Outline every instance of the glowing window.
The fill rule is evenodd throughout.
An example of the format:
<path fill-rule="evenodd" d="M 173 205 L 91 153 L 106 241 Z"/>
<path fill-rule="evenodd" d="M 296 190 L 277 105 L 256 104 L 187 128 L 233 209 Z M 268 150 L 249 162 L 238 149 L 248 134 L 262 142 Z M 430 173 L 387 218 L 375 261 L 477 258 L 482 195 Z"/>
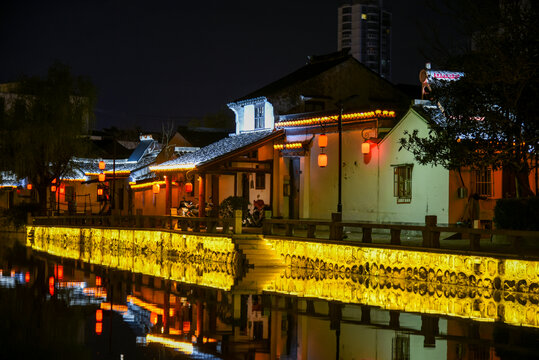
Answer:
<path fill-rule="evenodd" d="M 412 196 L 412 165 L 399 165 L 394 168 L 394 196 L 397 197 L 397 203 L 410 203 Z"/>
<path fill-rule="evenodd" d="M 367 20 L 367 14 L 361 14 L 361 18 L 364 20 Z"/>

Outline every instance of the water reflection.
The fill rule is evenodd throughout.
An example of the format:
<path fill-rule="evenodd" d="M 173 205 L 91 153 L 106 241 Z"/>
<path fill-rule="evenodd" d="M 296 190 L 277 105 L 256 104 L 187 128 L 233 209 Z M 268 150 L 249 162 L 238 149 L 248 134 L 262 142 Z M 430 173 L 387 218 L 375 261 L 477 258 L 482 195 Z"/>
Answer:
<path fill-rule="evenodd" d="M 113 269 L 85 262 L 51 257 L 42 253 L 28 252 L 23 248 L 12 250 L 3 259 L 0 280 L 3 354 L 11 354 L 18 358 L 31 357 L 34 351 L 44 352 L 46 358 L 121 358 L 171 358 L 176 357 L 250 359 L 333 359 L 338 351 L 340 359 L 405 359 L 434 358 L 438 359 L 531 358 L 536 357 L 537 330 L 506 325 L 498 322 L 488 323 L 439 316 L 384 310 L 376 307 L 278 294 L 253 294 L 227 291 Z M 284 281 L 292 279 L 292 269 L 280 278 Z M 293 272 L 295 280 L 303 278 L 305 273 Z M 54 279 L 52 296 L 49 286 L 49 277 Z M 387 288 L 379 283 L 364 288 Z"/>
<path fill-rule="evenodd" d="M 128 358 L 168 358 L 180 356 L 193 358 L 278 359 L 491 359 L 536 358 L 538 353 L 537 294 L 533 291 L 499 286 L 512 279 L 509 271 L 499 272 L 499 263 L 495 263 L 499 285 L 485 286 L 470 282 L 470 275 L 444 278 L 415 266 L 407 253 L 408 267 L 398 266 L 400 254 L 391 259 L 375 252 L 356 253 L 356 263 L 348 263 L 345 250 L 334 258 L 328 253 L 325 261 L 316 260 L 316 251 L 300 257 L 299 245 L 289 250 L 289 264 L 282 273 L 265 273 L 256 267 L 243 274 L 238 264 L 233 255 L 214 250 L 197 238 L 167 239 L 167 234 L 151 239 L 124 238 L 107 251 L 103 245 L 103 234 L 99 235 L 100 246 L 87 246 L 81 237 L 69 236 L 54 240 L 49 233 L 47 240 L 40 240 L 34 235 L 32 246 L 57 254 L 64 252 L 69 256 L 58 258 L 40 252 L 12 249 L 2 262 L 2 312 L 10 326 L 30 327 L 32 336 L 39 336 L 43 330 L 48 343 L 93 357 Z M 489 275 L 494 270 L 486 258 L 461 268 Z M 0 336 L 19 350 L 29 339 L 4 330 Z M 39 324 L 29 321 L 26 312 L 31 311 L 34 301 L 47 310 Z M 226 276 L 226 281 L 207 280 L 203 274 Z M 187 276 L 179 277 L 170 269 L 179 264 Z M 167 247 L 145 244 L 157 241 L 176 248 L 175 252 L 169 252 Z M 219 240 L 214 246 L 229 250 L 227 240 Z M 128 248 L 141 259 L 122 255 Z M 127 246 L 129 241 L 136 243 L 140 250 Z M 431 267 L 442 268 L 446 263 L 440 262 Z M 14 304 L 25 303 L 25 311 Z M 534 274 L 525 274 L 524 278 L 533 279 Z M 510 324 L 527 324 L 526 328 Z M 62 334 L 61 340 L 51 334 Z M 98 310 L 103 311 L 99 322 Z"/>

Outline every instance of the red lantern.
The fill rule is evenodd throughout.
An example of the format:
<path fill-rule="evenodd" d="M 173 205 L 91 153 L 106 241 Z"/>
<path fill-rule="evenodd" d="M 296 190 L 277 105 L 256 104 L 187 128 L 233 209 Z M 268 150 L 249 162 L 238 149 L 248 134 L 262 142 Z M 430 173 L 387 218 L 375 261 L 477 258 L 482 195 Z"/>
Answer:
<path fill-rule="evenodd" d="M 49 279 L 49 292 L 52 297 L 54 294 L 55 285 L 55 281 L 54 277 L 51 276 Z"/>
<path fill-rule="evenodd" d="M 327 154 L 322 153 L 318 155 L 318 166 L 322 168 L 326 167 L 327 165 L 328 160 L 327 159 Z"/>
<path fill-rule="evenodd" d="M 318 141 L 319 145 L 320 148 L 324 148 L 326 147 L 328 143 L 328 139 L 326 134 L 321 134 L 319 137 Z"/>
<path fill-rule="evenodd" d="M 106 178 L 105 174 L 104 173 L 100 173 L 98 176 L 99 183 L 100 182 L 104 182 Z"/>
<path fill-rule="evenodd" d="M 185 184 L 185 190 L 188 194 L 189 193 L 193 191 L 193 184 L 190 182 L 189 182 Z"/>
<path fill-rule="evenodd" d="M 56 187 L 57 186 L 53 185 L 51 187 L 51 192 L 56 192 Z"/>
<path fill-rule="evenodd" d="M 97 190 L 97 194 L 98 196 L 102 196 L 103 194 L 103 190 L 102 188 L 98 188 Z"/>
<path fill-rule="evenodd" d="M 61 186 L 59 190 L 60 194 L 64 194 L 65 192 L 65 187 L 63 186 Z"/>
<path fill-rule="evenodd" d="M 101 309 L 97 309 L 96 312 L 96 321 L 101 322 L 103 319 L 103 311 Z"/>
<path fill-rule="evenodd" d="M 28 185 L 27 183 L 27 188 L 28 190 L 32 190 L 33 187 L 31 183 L 29 183 Z"/>
<path fill-rule="evenodd" d="M 102 322 L 96 322 L 95 329 L 95 331 L 97 335 L 101 335 L 102 333 Z"/>
<path fill-rule="evenodd" d="M 100 161 L 99 164 L 99 168 L 100 170 L 104 170 L 106 166 L 104 161 Z"/>
<path fill-rule="evenodd" d="M 362 143 L 362 145 L 361 150 L 364 155 L 365 153 L 365 155 L 370 153 L 370 144 L 369 142 L 366 142 Z"/>
<path fill-rule="evenodd" d="M 63 269 L 63 265 L 55 265 L 55 277 L 59 278 L 57 279 L 59 280 L 63 280 L 63 274 L 64 276 Z"/>
<path fill-rule="evenodd" d="M 25 274 L 25 281 L 27 284 L 30 280 L 30 274 L 31 273 L 27 272 Z"/>
<path fill-rule="evenodd" d="M 158 317 L 157 313 L 153 312 L 151 312 L 150 319 L 151 323 L 155 325 L 156 323 L 157 325 Z"/>
<path fill-rule="evenodd" d="M 158 184 L 154 184 L 152 187 L 152 189 L 154 194 L 158 194 L 160 191 L 160 185 Z"/>
<path fill-rule="evenodd" d="M 95 282 L 98 287 L 102 285 L 102 280 L 100 276 L 96 276 Z"/>

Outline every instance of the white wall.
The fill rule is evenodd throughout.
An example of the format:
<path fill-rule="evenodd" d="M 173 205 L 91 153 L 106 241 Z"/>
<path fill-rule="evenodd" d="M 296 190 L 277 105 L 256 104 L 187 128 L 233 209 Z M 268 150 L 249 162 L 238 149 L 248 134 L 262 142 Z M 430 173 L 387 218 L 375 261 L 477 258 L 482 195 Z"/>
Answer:
<path fill-rule="evenodd" d="M 371 145 L 371 152 L 368 156 L 361 153 L 361 145 L 364 141 L 360 130 L 343 132 L 342 169 L 342 193 L 343 219 L 350 220 L 385 222 L 405 222 L 424 223 L 424 215 L 437 215 L 439 223 L 448 223 L 448 210 L 449 172 L 441 167 L 422 166 L 416 163 L 412 154 L 404 150 L 399 151 L 399 140 L 403 135 L 404 130 L 420 129 L 420 134 L 426 134 L 427 125 L 414 110 L 409 112 L 378 145 Z M 310 187 L 302 187 L 302 191 L 308 191 L 309 217 L 327 219 L 337 210 L 338 188 L 338 134 L 328 134 L 328 146 L 323 150 L 328 156 L 328 165 L 325 169 L 318 166 L 318 155 L 321 151 L 318 145 L 318 134 L 314 139 L 310 153 L 310 176 L 305 171 L 302 176 L 309 177 Z M 393 192 L 393 164 L 415 163 L 412 174 L 412 201 L 407 204 L 398 204 Z"/>
<path fill-rule="evenodd" d="M 379 221 L 388 222 L 396 218 L 403 222 L 424 222 L 424 215 L 436 215 L 439 223 L 448 223 L 449 215 L 449 171 L 439 167 L 425 166 L 417 164 L 411 153 L 405 150 L 398 151 L 400 146 L 399 139 L 404 137 L 404 130 L 412 131 L 418 128 L 420 136 L 426 136 L 428 132 L 428 127 L 424 120 L 414 111 L 410 110 L 379 145 L 380 155 L 380 209 Z M 412 174 L 412 199 L 410 204 L 397 204 L 396 199 L 393 195 L 393 174 L 394 168 L 390 165 L 414 163 Z"/>

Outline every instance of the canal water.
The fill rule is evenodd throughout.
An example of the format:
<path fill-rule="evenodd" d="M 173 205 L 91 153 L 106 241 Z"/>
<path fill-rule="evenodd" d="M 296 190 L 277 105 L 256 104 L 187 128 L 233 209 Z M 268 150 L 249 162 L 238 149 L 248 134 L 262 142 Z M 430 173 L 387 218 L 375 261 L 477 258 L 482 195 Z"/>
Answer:
<path fill-rule="evenodd" d="M 290 257 L 283 267 L 246 267 L 217 238 L 212 246 L 223 251 L 211 252 L 194 242 L 190 253 L 178 250 L 140 246 L 126 256 L 126 246 L 104 251 L 105 245 L 89 247 L 81 235 L 75 243 L 65 233 L 55 239 L 50 233 L 42 240 L 35 238 L 18 240 L 0 238 L 0 358 L 7 359 L 370 359 L 539 359 L 539 294 L 536 284 L 529 284 L 530 273 L 521 275 L 529 281 L 493 280 L 488 286 L 476 279 L 464 278 L 459 281 L 460 273 L 447 274 L 447 283 L 429 281 L 429 270 L 403 269 L 403 277 L 397 276 L 398 271 L 377 264 L 357 263 L 349 268 L 332 264 Z M 479 262 L 474 266 L 477 274 L 483 271 Z M 189 248 L 189 239 L 184 238 L 182 247 Z"/>

